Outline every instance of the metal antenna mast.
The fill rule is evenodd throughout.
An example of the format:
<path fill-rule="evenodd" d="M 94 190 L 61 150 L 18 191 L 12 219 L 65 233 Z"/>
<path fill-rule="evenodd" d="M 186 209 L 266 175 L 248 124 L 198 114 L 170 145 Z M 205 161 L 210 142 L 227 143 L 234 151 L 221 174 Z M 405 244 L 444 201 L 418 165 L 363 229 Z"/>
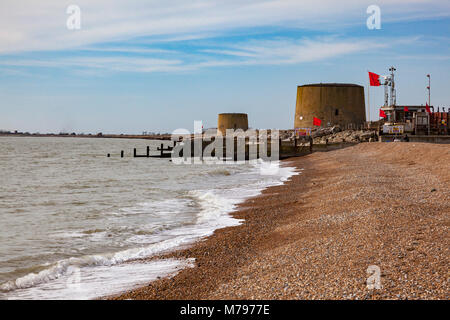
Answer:
<path fill-rule="evenodd" d="M 384 76 L 384 107 L 388 107 L 389 99 L 389 94 L 388 90 L 389 82 L 389 76 Z"/>
<path fill-rule="evenodd" d="M 394 73 L 396 70 L 397 69 L 393 66 L 388 70 L 391 71 L 391 89 L 391 93 L 390 106 L 392 106 L 392 107 L 396 105 L 396 93 L 395 84 Z"/>

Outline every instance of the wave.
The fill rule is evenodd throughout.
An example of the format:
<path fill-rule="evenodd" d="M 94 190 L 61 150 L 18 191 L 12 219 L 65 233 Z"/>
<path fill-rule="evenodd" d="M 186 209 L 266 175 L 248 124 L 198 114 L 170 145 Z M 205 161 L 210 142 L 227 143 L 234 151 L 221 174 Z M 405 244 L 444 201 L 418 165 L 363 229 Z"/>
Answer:
<path fill-rule="evenodd" d="M 16 290 L 14 295 L 8 295 L 5 297 L 9 300 L 19 299 L 22 300 L 31 299 L 69 300 L 93 299 L 119 293 L 158 279 L 162 277 L 171 277 L 178 273 L 180 270 L 194 266 L 195 259 L 164 259 L 141 262 L 129 263 L 111 266 L 102 266 L 82 268 L 70 267 L 66 273 L 57 279 L 34 287 Z"/>
<path fill-rule="evenodd" d="M 172 212 L 175 212 L 186 207 L 189 203 L 190 199 L 177 198 L 172 199 L 159 200 L 143 202 L 131 207 L 122 208 L 117 211 L 110 212 L 111 215 L 122 216 L 133 215 L 145 213 L 145 214 L 162 215 Z"/>
<path fill-rule="evenodd" d="M 74 270 L 90 267 L 101 266 L 111 266 L 135 260 L 146 258 L 192 242 L 192 239 L 177 237 L 179 238 L 163 241 L 153 245 L 140 248 L 127 249 L 119 252 L 100 255 L 90 255 L 79 257 L 73 257 L 61 260 L 51 265 L 45 269 L 37 273 L 31 273 L 27 275 L 0 285 L 0 292 L 8 292 L 19 289 L 26 289 L 58 279 Z"/>
<path fill-rule="evenodd" d="M 191 223 L 180 224 L 173 228 L 168 227 L 156 230 L 159 242 L 148 244 L 149 238 L 156 234 L 142 232 L 129 239 L 130 243 L 142 244 L 142 247 L 127 249 L 118 252 L 67 258 L 45 267 L 42 271 L 26 275 L 15 280 L 9 281 L 0 285 L 0 292 L 12 294 L 6 296 L 15 296 L 11 291 L 27 289 L 44 285 L 54 281 L 69 276 L 74 270 L 101 267 L 111 267 L 163 253 L 191 244 L 200 239 L 211 235 L 219 228 L 235 226 L 242 224 L 243 220 L 233 218 L 230 213 L 236 210 L 236 206 L 247 199 L 257 195 L 264 189 L 270 186 L 282 184 L 292 176 L 298 173 L 295 168 L 287 167 L 281 167 L 279 163 L 268 164 L 262 161 L 256 161 L 250 171 L 234 173 L 241 176 L 234 187 L 224 188 L 218 188 L 211 190 L 194 190 L 188 192 L 187 197 L 158 201 L 142 202 L 134 207 L 121 209 L 113 215 L 132 215 L 142 213 L 162 215 L 184 210 L 187 206 L 193 202 L 197 204 L 197 210 L 196 219 Z M 66 236 L 83 236 L 104 233 L 105 229 L 92 229 L 78 233 L 74 233 Z M 225 174 L 223 169 L 216 169 L 215 174 Z M 255 182 L 255 177 L 249 180 L 248 176 L 259 174 Z"/>

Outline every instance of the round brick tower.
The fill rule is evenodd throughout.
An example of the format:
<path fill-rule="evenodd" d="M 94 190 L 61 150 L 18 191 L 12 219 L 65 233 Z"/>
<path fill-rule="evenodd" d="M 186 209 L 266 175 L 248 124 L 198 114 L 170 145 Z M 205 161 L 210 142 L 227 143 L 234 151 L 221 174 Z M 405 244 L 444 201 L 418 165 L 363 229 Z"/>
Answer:
<path fill-rule="evenodd" d="M 343 128 L 356 128 L 364 123 L 366 119 L 364 87 L 359 85 L 351 84 L 343 84 L 334 83 L 330 84 L 313 84 L 298 86 L 295 119 L 294 124 L 295 128 L 304 128 L 313 127 L 313 118 L 315 117 L 322 120 L 322 126 L 335 125 L 339 125 Z"/>
<path fill-rule="evenodd" d="M 226 130 L 229 129 L 238 130 L 236 129 L 241 129 L 245 131 L 248 130 L 248 118 L 247 114 L 243 113 L 223 113 L 218 115 L 218 134 L 221 135 L 226 135 Z"/>

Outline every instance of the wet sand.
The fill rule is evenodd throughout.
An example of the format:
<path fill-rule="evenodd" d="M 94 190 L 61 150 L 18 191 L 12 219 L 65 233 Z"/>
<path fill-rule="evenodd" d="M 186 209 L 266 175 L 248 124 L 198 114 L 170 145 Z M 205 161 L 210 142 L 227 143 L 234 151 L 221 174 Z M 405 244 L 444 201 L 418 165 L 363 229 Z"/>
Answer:
<path fill-rule="evenodd" d="M 419 143 L 365 143 L 341 150 L 313 154 L 283 162 L 287 165 L 297 167 L 300 173 L 283 185 L 269 188 L 260 196 L 244 202 L 232 216 L 246 220 L 241 226 L 217 230 L 214 235 L 188 248 L 164 256 L 196 259 L 196 267 L 184 270 L 173 277 L 162 279 L 118 296 L 112 299 L 449 299 L 449 245 L 448 228 L 450 224 L 450 146 Z M 379 268 L 381 289 L 367 289 L 368 266 Z"/>

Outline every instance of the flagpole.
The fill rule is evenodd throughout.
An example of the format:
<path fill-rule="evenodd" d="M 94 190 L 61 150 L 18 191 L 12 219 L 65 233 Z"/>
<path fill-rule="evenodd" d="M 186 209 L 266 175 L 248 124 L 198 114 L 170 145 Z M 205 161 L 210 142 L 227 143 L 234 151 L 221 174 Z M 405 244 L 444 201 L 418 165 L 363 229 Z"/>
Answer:
<path fill-rule="evenodd" d="M 370 124 L 370 78 L 369 76 L 368 91 L 368 121 Z M 367 70 L 368 72 L 370 71 L 368 70 Z"/>
<path fill-rule="evenodd" d="M 370 82 L 368 85 L 368 122 L 370 122 Z"/>

